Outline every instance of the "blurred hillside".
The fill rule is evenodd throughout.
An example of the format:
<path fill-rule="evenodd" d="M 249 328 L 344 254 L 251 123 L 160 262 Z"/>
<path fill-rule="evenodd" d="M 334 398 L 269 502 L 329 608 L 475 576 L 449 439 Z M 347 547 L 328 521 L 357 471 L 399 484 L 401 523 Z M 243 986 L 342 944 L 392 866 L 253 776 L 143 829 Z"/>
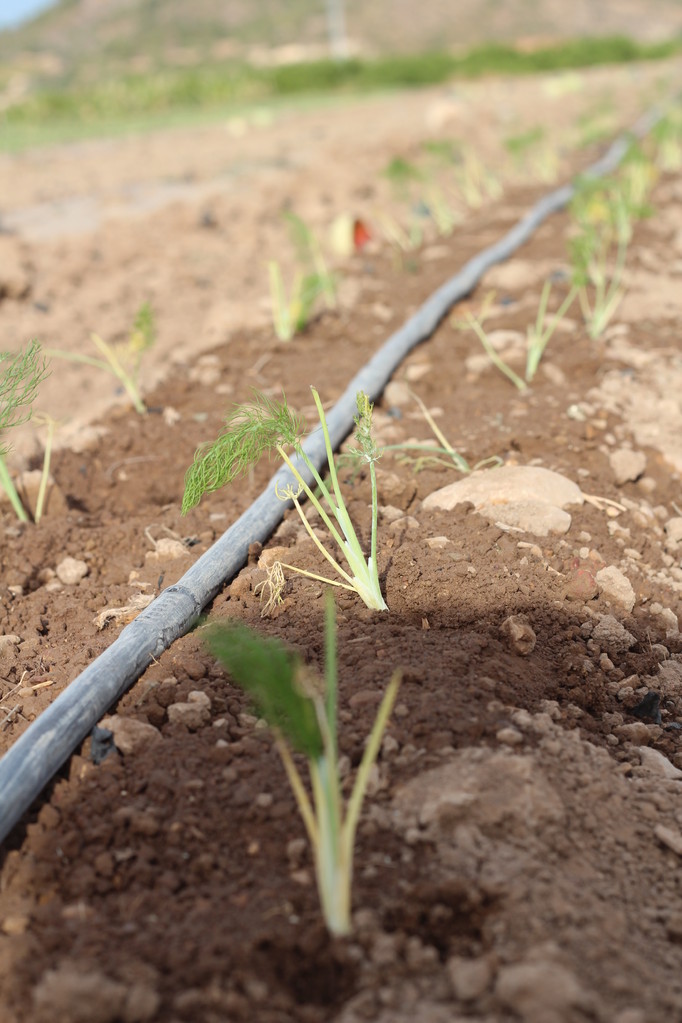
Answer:
<path fill-rule="evenodd" d="M 380 89 L 439 83 L 455 75 L 471 77 L 492 72 L 525 73 L 669 56 L 682 50 L 682 0 L 493 0 L 362 0 L 59 0 L 57 5 L 18 29 L 0 32 L 0 148 L 23 146 L 62 136 L 64 124 L 89 126 L 134 117 L 156 117 L 240 103 L 267 102 L 275 96 Z M 344 62 L 333 60 L 327 11 L 344 3 L 345 31 L 341 33 L 337 21 L 336 52 L 353 58 Z M 41 136 L 31 135 L 28 126 L 40 126 Z"/>
<path fill-rule="evenodd" d="M 138 72 L 170 65 L 188 66 L 232 57 L 256 65 L 318 58 L 329 56 L 325 0 L 61 0 L 55 7 L 18 29 L 0 32 L 0 63 L 19 66 L 65 83 L 91 78 L 104 70 Z M 348 52 L 361 57 L 470 47 L 483 42 L 538 42 L 599 35 L 622 35 L 646 44 L 682 34 L 682 2 L 675 0 L 507 0 L 419 0 L 344 0 Z"/>

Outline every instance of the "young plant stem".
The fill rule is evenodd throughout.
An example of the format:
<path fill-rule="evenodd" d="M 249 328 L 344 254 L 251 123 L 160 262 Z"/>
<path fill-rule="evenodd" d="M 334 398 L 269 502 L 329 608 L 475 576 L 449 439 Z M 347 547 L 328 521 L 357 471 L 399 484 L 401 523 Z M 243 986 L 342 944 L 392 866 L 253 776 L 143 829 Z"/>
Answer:
<path fill-rule="evenodd" d="M 490 341 L 482 326 L 476 318 L 469 314 L 468 319 L 469 324 L 473 328 L 491 361 L 514 385 L 521 392 L 525 392 L 528 388 L 526 383 L 499 355 Z"/>
<path fill-rule="evenodd" d="M 339 769 L 337 728 L 338 681 L 334 600 L 328 593 L 325 611 L 325 668 L 323 681 L 313 677 L 295 656 L 287 654 L 279 641 L 263 639 L 242 625 L 214 626 L 209 632 L 209 645 L 235 681 L 254 697 L 258 710 L 273 727 L 276 745 L 312 847 L 320 902 L 326 925 L 333 936 L 347 936 L 351 931 L 351 901 L 355 839 L 363 800 L 401 680 L 401 672 L 394 672 L 383 697 L 363 754 L 349 798 L 345 806 Z M 307 791 L 286 740 L 308 760 L 312 800 Z"/>
<path fill-rule="evenodd" d="M 545 318 L 551 287 L 551 282 L 546 280 L 542 293 L 536 321 L 534 328 L 529 328 L 527 338 L 527 354 L 525 380 L 529 384 L 534 377 L 546 348 L 560 321 L 572 303 L 578 289 L 573 286 L 559 308 L 549 326 L 545 326 Z"/>
<path fill-rule="evenodd" d="M 121 383 L 131 400 L 138 414 L 145 414 L 147 409 L 140 395 L 139 389 L 135 381 L 122 364 L 113 348 L 98 335 L 93 333 L 90 339 L 104 357 L 111 372 Z"/>
<path fill-rule="evenodd" d="M 338 480 L 331 442 L 321 401 L 316 390 L 311 388 L 320 420 L 331 481 L 331 490 L 304 450 L 300 438 L 302 424 L 287 407 L 261 395 L 254 406 L 239 406 L 228 422 L 228 429 L 212 444 L 199 449 L 186 476 L 182 508 L 183 514 L 199 502 L 204 493 L 218 489 L 246 471 L 266 451 L 276 450 L 294 478 L 280 489 L 276 481 L 276 494 L 283 500 L 292 501 L 310 537 L 343 582 L 304 572 L 302 574 L 354 590 L 370 609 L 383 610 L 387 607 L 381 592 L 376 561 L 378 509 L 374 462 L 380 455 L 371 437 L 371 405 L 366 395 L 359 393 L 357 397 L 359 416 L 355 419 L 360 447 L 357 455 L 368 463 L 372 489 L 372 524 L 369 559 L 365 558 L 344 502 Z M 304 492 L 322 520 L 335 544 L 339 547 L 348 565 L 349 571 L 345 570 L 323 545 L 308 522 L 297 498 Z M 278 603 L 282 580 L 267 579 L 268 607 Z M 321 496 L 321 501 L 287 451 L 291 447 L 308 471 Z"/>
<path fill-rule="evenodd" d="M 18 519 L 23 522 L 30 521 L 29 516 L 22 504 L 15 486 L 8 469 L 5 460 L 0 450 L 0 485 L 5 491 L 13 509 Z"/>
<path fill-rule="evenodd" d="M 36 503 L 34 520 L 36 524 L 40 521 L 44 508 L 49 478 L 51 459 L 52 445 L 56 424 L 52 417 L 47 417 L 47 434 L 43 459 L 40 482 Z"/>
<path fill-rule="evenodd" d="M 47 354 L 55 356 L 64 360 L 93 366 L 111 374 L 120 382 L 131 400 L 137 414 L 145 414 L 147 410 L 136 382 L 132 375 L 128 372 L 118 357 L 113 347 L 94 332 L 91 336 L 91 341 L 102 355 L 102 359 L 84 354 L 74 353 L 59 349 L 48 349 Z"/>
<path fill-rule="evenodd" d="M 287 499 L 292 499 L 303 524 L 311 538 L 320 551 L 346 583 L 346 587 L 356 591 L 369 608 L 384 611 L 387 607 L 381 593 L 377 570 L 376 543 L 378 520 L 378 509 L 375 468 L 373 462 L 369 460 L 369 465 L 372 493 L 372 521 L 369 559 L 366 561 L 340 491 L 331 442 L 321 401 L 315 388 L 311 388 L 322 428 L 333 496 L 318 471 L 299 445 L 297 452 L 311 472 L 314 480 L 343 534 L 340 534 L 330 516 L 311 488 L 305 481 L 281 445 L 277 445 L 276 449 L 292 473 L 298 485 L 312 503 L 338 547 L 343 553 L 352 574 L 348 574 L 325 548 L 310 526 L 293 490 L 287 490 L 281 495 Z M 336 585 L 343 585 L 336 580 L 320 579 Z"/>

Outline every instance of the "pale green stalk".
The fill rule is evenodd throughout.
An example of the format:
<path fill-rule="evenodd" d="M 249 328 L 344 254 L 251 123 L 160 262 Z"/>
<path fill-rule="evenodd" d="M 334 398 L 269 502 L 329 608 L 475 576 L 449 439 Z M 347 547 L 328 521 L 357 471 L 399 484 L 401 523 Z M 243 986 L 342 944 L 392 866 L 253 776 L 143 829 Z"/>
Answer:
<path fill-rule="evenodd" d="M 61 349 L 47 349 L 47 354 L 53 355 L 66 361 L 70 361 L 93 366 L 110 373 L 121 383 L 130 398 L 137 413 L 145 414 L 147 410 L 134 377 L 128 372 L 118 357 L 114 348 L 94 332 L 91 336 L 91 341 L 104 357 L 101 359 L 85 354 L 69 352 Z"/>
<path fill-rule="evenodd" d="M 579 290 L 579 300 L 590 338 L 594 340 L 599 338 L 610 322 L 625 293 L 622 281 L 626 258 L 627 243 L 619 239 L 615 265 L 610 275 L 607 268 L 607 246 L 602 242 L 598 247 L 598 252 L 590 262 L 588 269 L 588 274 L 594 288 L 593 300 L 589 298 L 587 286 L 583 285 Z"/>
<path fill-rule="evenodd" d="M 20 521 L 25 522 L 29 522 L 29 517 L 19 498 L 16 488 L 9 472 L 4 458 L 2 452 L 0 452 L 0 484 L 5 491 L 15 513 Z"/>
<path fill-rule="evenodd" d="M 550 324 L 546 327 L 545 320 L 547 306 L 551 289 L 551 281 L 546 281 L 544 285 L 537 316 L 534 328 L 529 328 L 527 334 L 527 355 L 525 379 L 529 384 L 536 372 L 545 350 L 558 324 L 574 300 L 577 290 L 576 286 L 572 287 Z"/>
<path fill-rule="evenodd" d="M 325 668 L 323 685 L 305 675 L 293 655 L 288 655 L 288 668 L 283 668 L 281 656 L 283 648 L 277 641 L 262 639 L 243 626 L 214 627 L 209 634 L 209 644 L 237 683 L 254 696 L 259 713 L 269 720 L 275 731 L 275 741 L 311 844 L 321 907 L 327 927 L 333 936 L 347 936 L 351 930 L 351 901 L 355 839 L 363 800 L 401 680 L 400 672 L 396 671 L 388 684 L 363 754 L 349 799 L 344 807 L 338 757 L 337 720 L 338 687 L 334 601 L 328 596 L 325 617 Z M 312 793 L 311 801 L 284 738 L 307 757 Z M 271 653 L 262 657 L 266 643 Z"/>
<path fill-rule="evenodd" d="M 121 383 L 128 394 L 138 414 L 146 414 L 146 407 L 140 395 L 139 389 L 134 379 L 127 371 L 119 359 L 113 347 L 106 342 L 98 335 L 93 333 L 91 337 L 92 342 L 104 356 L 113 374 Z"/>
<path fill-rule="evenodd" d="M 280 444 L 276 449 L 294 476 L 299 486 L 305 493 L 319 514 L 332 537 L 342 551 L 350 569 L 351 575 L 344 571 L 315 535 L 297 501 L 295 503 L 301 520 L 318 548 L 338 573 L 359 595 L 368 607 L 377 610 L 385 610 L 387 606 L 381 593 L 378 575 L 376 550 L 378 521 L 378 504 L 374 461 L 368 457 L 372 495 L 372 516 L 370 557 L 366 560 L 343 499 L 338 481 L 331 443 L 322 404 L 317 391 L 311 388 L 322 428 L 333 495 L 315 467 L 303 450 L 299 447 L 298 452 L 310 471 L 343 535 L 339 533 L 330 516 L 313 491 L 304 480 Z M 294 491 L 287 491 L 282 496 L 286 499 L 294 499 Z"/>
<path fill-rule="evenodd" d="M 476 318 L 469 314 L 468 321 L 476 333 L 492 363 L 522 392 L 528 389 L 525 382 L 499 355 L 492 344 L 483 328 Z"/>
<path fill-rule="evenodd" d="M 268 266 L 271 300 L 273 320 L 273 324 L 277 337 L 284 342 L 291 340 L 294 334 L 291 320 L 290 309 L 285 294 L 280 265 L 275 261 L 269 261 Z"/>
<path fill-rule="evenodd" d="M 267 450 L 276 450 L 291 472 L 294 481 L 277 494 L 284 500 L 292 500 L 306 530 L 320 552 L 344 581 L 340 582 L 306 572 L 302 574 L 354 590 L 369 608 L 380 610 L 386 609 L 379 582 L 376 551 L 377 545 L 378 503 L 374 462 L 379 456 L 371 438 L 371 405 L 365 395 L 358 394 L 357 436 L 360 442 L 360 455 L 368 463 L 372 490 L 372 520 L 370 554 L 366 560 L 345 505 L 338 481 L 331 442 L 321 401 L 316 390 L 311 388 L 320 420 L 331 481 L 330 488 L 303 449 L 299 438 L 300 426 L 284 404 L 280 405 L 262 396 L 254 407 L 239 406 L 229 422 L 231 427 L 213 444 L 199 450 L 186 476 L 182 508 L 183 514 L 196 504 L 206 492 L 215 490 L 242 473 Z M 300 493 L 305 493 L 347 561 L 350 572 L 346 572 L 321 542 L 308 522 L 298 501 Z M 291 446 L 307 467 L 322 497 L 322 502 L 303 477 L 284 447 Z M 269 604 L 278 602 L 281 585 L 273 586 L 268 579 Z"/>
<path fill-rule="evenodd" d="M 54 420 L 50 417 L 46 417 L 47 432 L 40 483 L 36 501 L 35 516 L 36 525 L 40 520 L 43 512 L 49 478 L 51 459 L 52 445 L 56 424 Z"/>

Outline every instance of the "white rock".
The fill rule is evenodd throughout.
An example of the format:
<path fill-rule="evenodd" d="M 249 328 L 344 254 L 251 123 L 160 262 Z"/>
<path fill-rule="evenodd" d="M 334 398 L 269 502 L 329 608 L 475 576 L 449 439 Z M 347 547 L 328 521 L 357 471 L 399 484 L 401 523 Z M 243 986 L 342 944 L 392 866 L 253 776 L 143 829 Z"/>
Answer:
<path fill-rule="evenodd" d="M 168 537 L 163 537 L 156 541 L 156 545 L 154 551 L 148 551 L 145 556 L 145 561 L 159 561 L 172 560 L 189 555 L 187 548 L 180 540 Z"/>
<path fill-rule="evenodd" d="M 638 749 L 642 765 L 658 775 L 670 780 L 678 780 L 682 779 L 682 771 L 675 767 L 663 754 L 656 750 L 645 746 L 640 746 Z"/>
<path fill-rule="evenodd" d="M 674 851 L 677 855 L 682 857 L 682 833 L 678 830 L 674 830 L 658 823 L 654 829 L 655 837 L 664 845 Z"/>
<path fill-rule="evenodd" d="M 386 386 L 383 393 L 383 401 L 385 406 L 388 407 L 406 405 L 412 401 L 408 385 L 403 381 L 390 381 Z"/>
<path fill-rule="evenodd" d="M 628 578 L 618 569 L 614 566 L 609 566 L 596 573 L 595 578 L 602 594 L 608 601 L 621 605 L 628 611 L 632 611 L 636 599 L 634 590 Z"/>
<path fill-rule="evenodd" d="M 633 647 L 638 640 L 612 615 L 602 615 L 592 631 L 592 637 L 602 650 L 612 655 L 616 655 L 624 653 Z"/>
<path fill-rule="evenodd" d="M 161 733 L 151 724 L 131 718 L 115 715 L 110 715 L 102 719 L 99 723 L 100 728 L 107 729 L 113 733 L 116 748 L 125 755 L 133 753 L 136 749 L 145 747 L 162 739 Z"/>
<path fill-rule="evenodd" d="M 512 649 L 517 653 L 523 656 L 529 655 L 535 647 L 536 643 L 536 635 L 525 615 L 513 615 L 504 620 L 500 628 L 501 633 L 507 638 Z"/>
<path fill-rule="evenodd" d="M 538 466 L 507 466 L 490 470 L 478 471 L 427 496 L 423 502 L 423 508 L 450 510 L 460 503 L 471 502 L 479 513 L 491 521 L 518 528 L 539 536 L 545 536 L 551 533 L 565 533 L 571 524 L 570 514 L 564 510 L 567 506 L 583 504 L 584 497 L 577 484 L 558 473 Z"/>
<path fill-rule="evenodd" d="M 72 585 L 78 582 L 88 574 L 88 565 L 84 561 L 67 556 L 56 566 L 56 572 L 57 576 L 62 583 L 66 585 Z"/>
<path fill-rule="evenodd" d="M 194 700 L 190 701 L 188 696 L 188 701 L 171 704 L 167 710 L 169 721 L 174 724 L 182 724 L 191 731 L 196 731 L 210 722 L 210 700 L 206 697 L 207 702 Z M 196 696 L 201 694 L 195 693 L 190 695 Z"/>
<path fill-rule="evenodd" d="M 614 474 L 616 484 L 621 485 L 627 482 L 637 480 L 644 473 L 646 466 L 646 457 L 643 452 L 626 448 L 622 448 L 609 453 L 609 461 Z"/>
<path fill-rule="evenodd" d="M 455 996 L 459 999 L 466 1001 L 474 1000 L 485 992 L 493 979 L 493 970 L 490 960 L 484 956 L 473 958 L 458 956 L 452 956 L 447 963 L 447 969 Z"/>
<path fill-rule="evenodd" d="M 503 966 L 499 971 L 495 991 L 500 1002 L 515 1012 L 526 1023 L 557 1023 L 561 1020 L 568 1020 L 571 1008 L 585 1006 L 588 1001 L 585 990 L 573 973 L 558 963 L 539 960 Z"/>
<path fill-rule="evenodd" d="M 668 608 L 657 602 L 653 602 L 649 607 L 649 615 L 662 619 L 666 627 L 666 637 L 676 636 L 679 632 L 679 621 L 676 614 L 672 609 Z"/>
<path fill-rule="evenodd" d="M 675 546 L 681 542 L 682 542 L 682 517 L 678 516 L 668 519 L 664 527 L 666 535 L 667 545 L 669 544 Z"/>

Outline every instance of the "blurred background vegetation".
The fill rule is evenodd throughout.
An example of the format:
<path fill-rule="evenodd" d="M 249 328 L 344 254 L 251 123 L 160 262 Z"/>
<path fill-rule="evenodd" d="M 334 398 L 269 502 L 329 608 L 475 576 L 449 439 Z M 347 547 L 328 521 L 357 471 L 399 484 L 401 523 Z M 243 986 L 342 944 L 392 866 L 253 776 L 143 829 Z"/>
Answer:
<path fill-rule="evenodd" d="M 139 118 L 173 119 L 294 96 L 340 94 L 439 83 L 456 76 L 475 76 L 486 73 L 522 73 L 664 57 L 680 52 L 682 45 L 682 4 L 677 0 L 575 0 L 571 3 L 545 0 L 419 0 L 291 0 L 59 0 L 53 7 L 20 27 L 0 32 L 0 146 L 8 148 L 41 127 L 43 136 L 60 136 L 65 130 Z"/>

